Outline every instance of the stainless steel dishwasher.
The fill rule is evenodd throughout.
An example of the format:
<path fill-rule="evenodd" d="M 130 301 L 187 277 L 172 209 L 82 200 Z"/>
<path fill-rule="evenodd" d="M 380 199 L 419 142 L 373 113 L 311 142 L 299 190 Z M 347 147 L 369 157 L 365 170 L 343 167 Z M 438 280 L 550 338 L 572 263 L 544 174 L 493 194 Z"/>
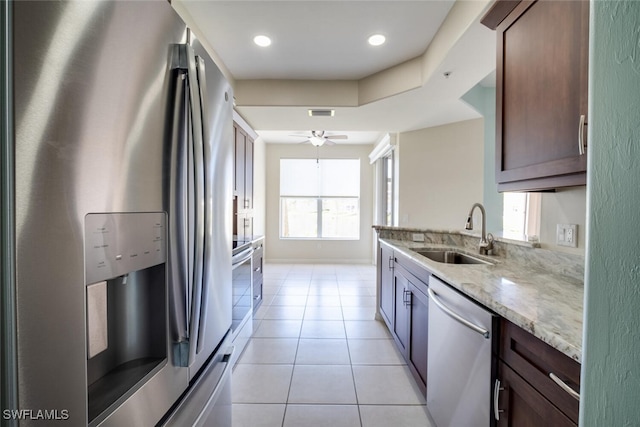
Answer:
<path fill-rule="evenodd" d="M 494 424 L 490 414 L 492 399 L 491 385 L 495 372 L 492 356 L 494 330 L 497 330 L 497 316 L 432 275 L 429 280 L 429 306 L 427 388 L 427 407 L 438 427 L 452 427 L 463 426 L 472 427 L 489 426 Z"/>

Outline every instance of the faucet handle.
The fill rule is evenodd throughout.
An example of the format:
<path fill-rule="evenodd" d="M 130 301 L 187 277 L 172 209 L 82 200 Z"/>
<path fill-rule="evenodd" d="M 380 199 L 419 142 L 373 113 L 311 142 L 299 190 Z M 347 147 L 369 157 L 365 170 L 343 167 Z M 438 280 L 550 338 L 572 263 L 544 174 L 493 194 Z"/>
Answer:
<path fill-rule="evenodd" d="M 493 250 L 493 247 L 494 237 L 491 233 L 487 233 L 486 237 L 486 241 L 480 243 L 480 253 L 484 255 L 490 255 Z"/>
<path fill-rule="evenodd" d="M 492 247 L 493 247 L 494 237 L 492 234 L 493 233 L 487 233 L 486 239 L 487 239 L 488 244 Z"/>

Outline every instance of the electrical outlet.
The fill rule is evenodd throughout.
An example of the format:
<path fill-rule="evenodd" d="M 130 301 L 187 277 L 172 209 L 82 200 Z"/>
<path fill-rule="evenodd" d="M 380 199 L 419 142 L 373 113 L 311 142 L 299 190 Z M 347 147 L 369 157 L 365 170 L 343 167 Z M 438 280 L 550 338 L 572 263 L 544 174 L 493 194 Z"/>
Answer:
<path fill-rule="evenodd" d="M 412 241 L 417 242 L 424 242 L 425 240 L 424 234 L 418 233 L 413 233 L 412 236 Z"/>
<path fill-rule="evenodd" d="M 571 247 L 577 248 L 577 242 L 578 235 L 577 232 L 577 224 L 557 224 L 556 241 L 557 245 Z"/>

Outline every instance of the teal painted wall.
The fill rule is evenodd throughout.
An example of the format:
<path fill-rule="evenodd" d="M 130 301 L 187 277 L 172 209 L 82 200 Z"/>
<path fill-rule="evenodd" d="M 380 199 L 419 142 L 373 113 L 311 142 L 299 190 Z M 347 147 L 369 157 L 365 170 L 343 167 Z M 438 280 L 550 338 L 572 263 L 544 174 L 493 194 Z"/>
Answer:
<path fill-rule="evenodd" d="M 588 207 L 585 300 L 585 319 L 582 374 L 581 426 L 637 426 L 640 422 L 640 1 L 591 1 L 590 38 L 590 73 L 589 156 L 587 198 Z"/>
<path fill-rule="evenodd" d="M 466 93 L 461 99 L 467 103 L 482 115 L 484 119 L 484 169 L 483 202 L 487 215 L 487 230 L 494 233 L 503 231 L 503 197 L 497 190 L 495 182 L 495 157 L 496 93 L 495 88 L 485 87 L 478 84 Z"/>

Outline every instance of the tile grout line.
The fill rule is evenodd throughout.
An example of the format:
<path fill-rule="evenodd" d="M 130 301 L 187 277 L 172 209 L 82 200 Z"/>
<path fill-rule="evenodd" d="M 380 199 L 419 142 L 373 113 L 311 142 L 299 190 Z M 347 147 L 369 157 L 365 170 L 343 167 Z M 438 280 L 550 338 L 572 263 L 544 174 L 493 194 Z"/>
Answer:
<path fill-rule="evenodd" d="M 349 338 L 347 334 L 346 327 L 344 312 L 344 308 L 342 305 L 342 299 L 341 302 L 341 309 L 343 320 L 343 325 L 345 332 L 345 340 L 347 347 L 349 358 L 350 367 L 356 400 L 356 405 L 358 413 L 359 422 L 361 427 L 363 426 L 362 416 L 361 412 L 357 386 L 356 387 L 356 382 L 350 345 L 349 342 Z"/>
<path fill-rule="evenodd" d="M 283 427 L 286 419 L 287 411 L 289 404 L 290 397 L 294 374 L 297 363 L 296 363 L 298 352 L 300 347 L 300 343 L 302 331 L 304 320 L 304 314 L 306 311 L 306 307 L 307 307 L 306 303 L 308 300 L 308 286 L 307 289 L 307 293 L 305 301 L 305 306 L 303 314 L 303 318 L 300 324 L 300 329 L 298 332 L 297 342 L 296 349 L 293 360 L 291 376 L 289 383 L 289 388 L 287 394 L 287 398 L 286 398 L 281 427 Z"/>

